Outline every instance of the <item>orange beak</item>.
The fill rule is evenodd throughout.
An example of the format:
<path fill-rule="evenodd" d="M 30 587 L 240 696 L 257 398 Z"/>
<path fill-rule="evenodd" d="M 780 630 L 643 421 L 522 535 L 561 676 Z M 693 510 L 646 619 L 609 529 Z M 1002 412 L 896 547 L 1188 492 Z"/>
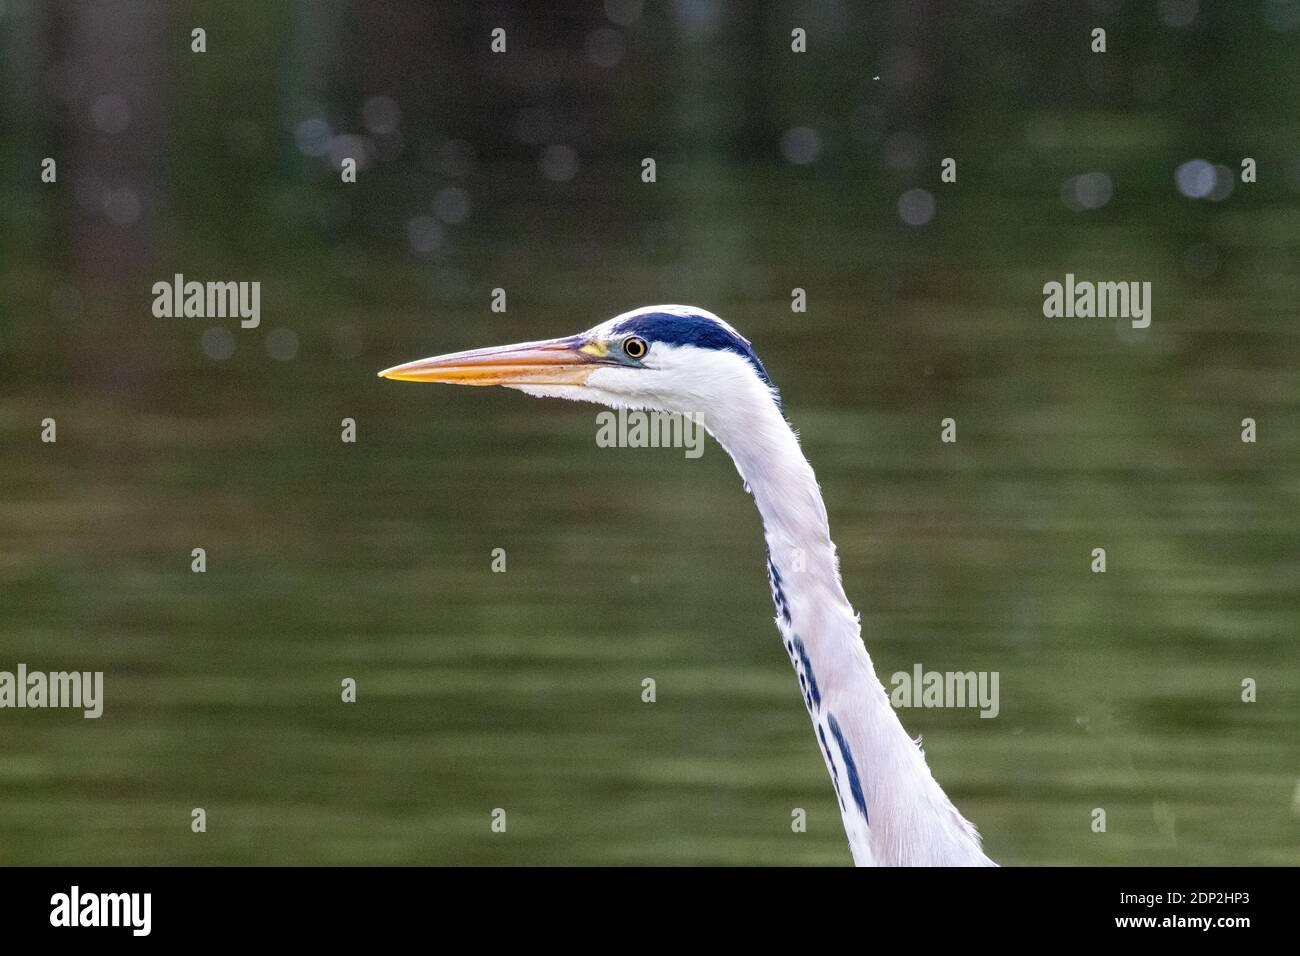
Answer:
<path fill-rule="evenodd" d="M 464 351 L 427 358 L 392 367 L 378 373 L 380 377 L 398 380 L 425 382 L 440 382 L 476 386 L 532 384 L 582 385 L 596 369 L 606 364 L 607 351 L 602 345 L 579 336 Z"/>

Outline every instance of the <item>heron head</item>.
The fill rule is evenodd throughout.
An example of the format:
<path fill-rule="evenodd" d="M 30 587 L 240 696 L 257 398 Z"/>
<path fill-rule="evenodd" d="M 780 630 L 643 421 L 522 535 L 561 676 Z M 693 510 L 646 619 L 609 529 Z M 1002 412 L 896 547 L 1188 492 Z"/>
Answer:
<path fill-rule="evenodd" d="M 611 406 L 715 416 L 722 405 L 748 397 L 761 401 L 777 402 L 776 390 L 749 342 L 716 315 L 698 308 L 666 305 L 647 307 L 624 313 L 579 334 L 560 338 L 464 351 L 423 359 L 386 369 L 378 375 L 391 379 L 471 385 L 500 385 L 533 395 L 589 401 Z"/>

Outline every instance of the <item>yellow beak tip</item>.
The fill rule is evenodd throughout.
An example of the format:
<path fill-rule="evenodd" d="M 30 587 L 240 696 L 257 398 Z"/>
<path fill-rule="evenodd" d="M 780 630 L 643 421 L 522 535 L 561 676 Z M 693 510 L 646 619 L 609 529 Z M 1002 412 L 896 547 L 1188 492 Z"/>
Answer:
<path fill-rule="evenodd" d="M 533 384 L 546 385 L 582 385 L 600 363 L 601 356 L 587 347 L 580 347 L 581 338 L 571 337 L 472 350 L 433 357 L 391 367 L 377 373 L 382 378 L 405 381 L 445 383 L 476 386 Z"/>

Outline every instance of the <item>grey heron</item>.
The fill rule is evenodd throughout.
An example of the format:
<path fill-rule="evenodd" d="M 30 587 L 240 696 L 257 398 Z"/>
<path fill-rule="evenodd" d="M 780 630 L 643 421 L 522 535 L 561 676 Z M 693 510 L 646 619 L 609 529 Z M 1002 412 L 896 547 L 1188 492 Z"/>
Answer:
<path fill-rule="evenodd" d="M 767 569 L 780 632 L 835 791 L 854 862 L 859 865 L 991 865 L 974 826 L 964 819 L 932 776 L 920 747 L 907 735 L 875 671 L 861 637 L 859 620 L 845 596 L 826 511 L 815 475 L 784 415 L 779 394 L 748 340 L 716 315 L 698 308 L 666 305 L 635 309 L 573 336 L 452 353 L 402 364 L 378 373 L 388 379 L 482 386 L 499 385 L 532 395 L 593 402 L 612 407 L 700 416 L 706 429 L 732 458 L 761 515 L 768 552 Z"/>

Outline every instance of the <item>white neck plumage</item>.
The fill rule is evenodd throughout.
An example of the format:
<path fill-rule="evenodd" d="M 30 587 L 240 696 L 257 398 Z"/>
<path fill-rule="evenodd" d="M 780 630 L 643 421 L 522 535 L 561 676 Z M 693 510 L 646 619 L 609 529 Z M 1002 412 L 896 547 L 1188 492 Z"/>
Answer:
<path fill-rule="evenodd" d="M 974 827 L 961 817 L 931 775 L 919 746 L 908 737 L 888 700 L 861 639 L 858 621 L 844 594 L 824 506 L 815 477 L 770 390 L 747 359 L 732 351 L 657 344 L 653 346 L 660 376 L 645 376 L 630 370 L 603 370 L 590 376 L 585 387 L 522 384 L 509 386 L 534 395 L 593 401 L 609 406 L 703 415 L 703 424 L 734 460 L 761 513 L 769 552 L 769 571 L 782 641 L 793 662 L 818 743 L 835 788 L 854 861 L 860 865 L 989 865 Z"/>
<path fill-rule="evenodd" d="M 932 776 L 918 744 L 908 737 L 890 703 L 861 639 L 859 623 L 843 591 L 835 549 L 815 474 L 776 404 L 761 387 L 727 419 L 706 419 L 705 424 L 730 455 L 754 497 L 764 524 L 777 624 L 794 667 L 824 760 L 834 784 L 854 861 L 859 865 L 993 865 L 981 850 L 977 830 L 959 814 Z"/>

